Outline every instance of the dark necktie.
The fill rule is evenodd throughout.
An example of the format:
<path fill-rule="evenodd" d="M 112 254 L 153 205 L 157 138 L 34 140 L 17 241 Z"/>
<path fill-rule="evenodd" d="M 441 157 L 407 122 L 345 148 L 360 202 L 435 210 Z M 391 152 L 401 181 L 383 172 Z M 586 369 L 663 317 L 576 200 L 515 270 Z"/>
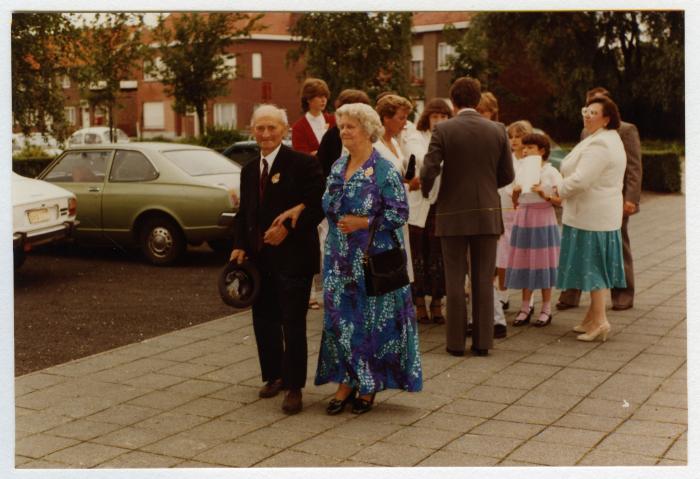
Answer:
<path fill-rule="evenodd" d="M 262 159 L 263 164 L 263 168 L 260 176 L 259 193 L 260 199 L 262 199 L 264 192 L 268 176 L 268 164 L 265 158 Z"/>

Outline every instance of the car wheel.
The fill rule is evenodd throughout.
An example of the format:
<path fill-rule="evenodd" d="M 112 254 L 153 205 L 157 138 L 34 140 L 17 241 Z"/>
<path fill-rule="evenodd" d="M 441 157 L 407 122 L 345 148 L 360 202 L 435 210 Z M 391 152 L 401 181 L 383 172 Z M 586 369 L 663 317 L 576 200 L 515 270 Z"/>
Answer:
<path fill-rule="evenodd" d="M 184 236 L 178 225 L 171 219 L 163 217 L 154 217 L 145 221 L 140 230 L 140 238 L 141 248 L 145 256 L 152 264 L 159 265 L 169 265 L 173 263 L 184 253 L 186 246 Z"/>
<path fill-rule="evenodd" d="M 218 239 L 216 240 L 211 240 L 207 241 L 207 243 L 211 249 L 215 252 L 219 254 L 230 254 L 233 248 L 233 239 Z"/>
<path fill-rule="evenodd" d="M 22 248 L 14 248 L 13 251 L 14 265 L 14 269 L 16 269 L 20 268 L 23 264 L 26 258 L 26 254 Z"/>

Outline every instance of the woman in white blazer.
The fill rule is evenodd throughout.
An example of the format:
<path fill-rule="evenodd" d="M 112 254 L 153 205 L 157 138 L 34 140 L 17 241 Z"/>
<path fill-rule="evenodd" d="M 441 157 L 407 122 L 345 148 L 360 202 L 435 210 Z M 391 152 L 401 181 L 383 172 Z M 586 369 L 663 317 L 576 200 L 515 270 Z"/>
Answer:
<path fill-rule="evenodd" d="M 436 98 L 429 101 L 416 124 L 416 130 L 407 131 L 404 139 L 405 155 L 409 162 L 411 155 L 416 159 L 413 179 L 409 183 L 408 201 L 409 205 L 409 217 L 408 222 L 414 280 L 412 284 L 412 296 L 416 307 L 417 321 L 421 323 L 434 323 L 441 324 L 445 322 L 442 312 L 442 299 L 445 295 L 445 278 L 440 239 L 435 236 L 435 205 L 440 187 L 439 176 L 435 181 L 428 198 L 424 198 L 420 189 L 419 173 L 431 139 L 431 133 L 435 125 L 452 117 L 453 113 L 446 101 L 440 98 Z M 426 295 L 431 297 L 429 318 L 425 300 Z"/>
<path fill-rule="evenodd" d="M 625 287 L 621 234 L 623 198 L 622 191 L 626 159 L 625 151 L 617 130 L 620 124 L 619 108 L 609 98 L 593 98 L 582 111 L 584 127 L 590 135 L 577 145 L 563 161 L 560 169 L 564 179 L 558 193 L 563 202 L 563 230 L 557 284 L 558 289 L 575 288 L 591 292 L 591 304 L 581 324 L 574 327 L 574 331 L 581 333 L 576 339 L 584 341 L 592 341 L 599 337 L 605 342 L 610 329 L 605 310 L 605 300 L 611 287 Z"/>

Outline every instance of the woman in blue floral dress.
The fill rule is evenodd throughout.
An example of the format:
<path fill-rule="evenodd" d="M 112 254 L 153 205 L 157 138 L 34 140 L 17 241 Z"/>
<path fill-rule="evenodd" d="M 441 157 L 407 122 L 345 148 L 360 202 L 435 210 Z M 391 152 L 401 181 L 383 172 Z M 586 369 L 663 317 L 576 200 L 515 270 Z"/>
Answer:
<path fill-rule="evenodd" d="M 380 119 L 371 107 L 361 104 L 349 104 L 342 107 L 336 112 L 342 141 L 350 155 L 343 155 L 332 167 L 323 199 L 323 207 L 329 223 L 329 232 L 326 240 L 323 271 L 325 316 L 315 384 L 338 383 L 340 387 L 326 409 L 329 414 L 341 413 L 346 404 L 353 403 L 353 413 L 363 413 L 371 410 L 376 392 L 389 388 L 418 392 L 422 387 L 422 373 L 415 314 L 408 285 L 381 296 L 366 296 L 362 259 L 369 235 L 368 226 L 373 220 L 379 223 L 370 253 L 375 253 L 393 248 L 392 229 L 404 247 L 401 227 L 408 219 L 408 205 L 400 176 L 389 161 L 382 158 L 371 145 L 382 132 Z"/>

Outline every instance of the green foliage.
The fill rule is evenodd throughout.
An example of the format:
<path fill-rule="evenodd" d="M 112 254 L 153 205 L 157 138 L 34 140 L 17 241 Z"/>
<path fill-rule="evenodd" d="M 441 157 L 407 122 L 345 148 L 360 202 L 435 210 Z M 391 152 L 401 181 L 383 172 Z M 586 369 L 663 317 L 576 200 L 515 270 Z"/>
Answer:
<path fill-rule="evenodd" d="M 25 158 L 13 157 L 12 162 L 12 171 L 22 176 L 33 178 L 37 177 L 51 162 L 54 159 L 51 157 L 44 156 L 42 157 L 27 157 Z"/>
<path fill-rule="evenodd" d="M 34 129 L 42 133 L 48 132 L 60 140 L 64 140 L 67 135 L 64 113 L 64 97 L 61 82 L 62 77 L 68 73 L 73 55 L 72 51 L 77 33 L 67 16 L 57 13 L 12 13 L 11 38 L 12 108 L 13 119 L 26 136 Z"/>
<path fill-rule="evenodd" d="M 13 154 L 13 159 L 29 159 L 54 158 L 47 153 L 44 149 L 39 146 L 27 145 L 18 152 Z"/>
<path fill-rule="evenodd" d="M 220 127 L 208 126 L 205 133 L 199 137 L 187 137 L 178 141 L 182 143 L 198 145 L 203 146 L 217 150 L 221 150 L 238 141 L 244 140 L 248 137 L 238 130 Z"/>
<path fill-rule="evenodd" d="M 149 53 L 141 38 L 141 27 L 143 23 L 143 15 L 128 13 L 108 13 L 98 14 L 86 25 L 81 30 L 81 38 L 79 44 L 79 63 L 74 74 L 81 84 L 82 95 L 94 107 L 100 107 L 107 111 L 108 126 L 111 132 L 115 122 L 113 117 L 120 93 L 120 81 L 132 79 L 134 70 L 139 66 L 142 59 Z"/>
<path fill-rule="evenodd" d="M 209 100 L 226 93 L 231 76 L 234 72 L 225 64 L 224 56 L 234 56 L 228 52 L 229 47 L 258 28 L 257 22 L 263 15 L 251 15 L 240 13 L 188 13 L 176 15 L 171 18 L 161 17 L 158 25 L 153 32 L 154 40 L 159 46 L 155 48 L 153 57 L 160 57 L 164 68 L 160 68 L 155 62 L 145 68 L 149 73 L 159 75 L 168 95 L 174 97 L 173 109 L 181 114 L 195 109 L 200 126 L 203 124 L 205 106 Z"/>
<path fill-rule="evenodd" d="M 659 152 L 657 153 L 644 153 L 642 156 L 642 165 L 643 169 L 642 182 L 642 189 L 659 192 L 670 192 L 675 193 L 681 191 L 681 160 L 679 155 L 674 152 Z"/>
<path fill-rule="evenodd" d="M 408 69 L 410 63 L 411 27 L 411 12 L 385 13 L 348 12 L 328 13 L 316 12 L 302 14 L 290 32 L 302 40 L 301 46 L 288 52 L 288 63 L 294 64 L 302 61 L 306 64 L 302 75 L 321 78 L 328 82 L 332 98 L 345 88 L 355 88 L 365 90 L 371 98 L 375 98 L 381 91 L 392 90 L 407 97 L 410 93 Z"/>
<path fill-rule="evenodd" d="M 456 47 L 456 54 L 453 63 L 455 76 L 470 75 L 478 78 L 499 98 L 503 122 L 507 123 L 526 117 L 555 137 L 571 140 L 577 139 L 581 126 L 579 111 L 588 89 L 599 85 L 610 90 L 625 120 L 638 124 L 642 136 L 682 139 L 684 135 L 684 12 L 636 11 L 609 11 L 605 12 L 487 12 L 476 14 L 467 33 L 461 35 L 453 30 L 449 32 Z"/>

